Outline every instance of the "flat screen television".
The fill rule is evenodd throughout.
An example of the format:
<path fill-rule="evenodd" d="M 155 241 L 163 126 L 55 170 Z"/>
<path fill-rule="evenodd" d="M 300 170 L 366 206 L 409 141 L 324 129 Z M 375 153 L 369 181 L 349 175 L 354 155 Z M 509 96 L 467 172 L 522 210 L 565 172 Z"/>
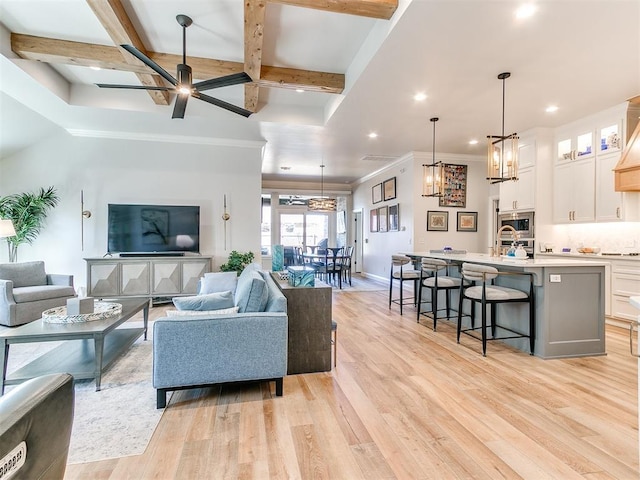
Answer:
<path fill-rule="evenodd" d="M 148 205 L 125 204 L 108 204 L 108 253 L 143 254 L 150 254 L 154 253 L 165 254 L 190 252 L 199 253 L 200 206 Z"/>

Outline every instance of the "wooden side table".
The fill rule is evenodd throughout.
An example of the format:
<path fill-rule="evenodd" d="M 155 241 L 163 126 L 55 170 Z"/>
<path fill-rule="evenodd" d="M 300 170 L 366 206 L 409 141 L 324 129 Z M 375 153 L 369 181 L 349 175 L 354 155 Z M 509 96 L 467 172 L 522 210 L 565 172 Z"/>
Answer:
<path fill-rule="evenodd" d="M 332 310 L 332 290 L 331 286 L 317 280 L 314 287 L 291 287 L 286 280 L 281 280 L 277 274 L 271 273 L 272 277 L 287 300 L 288 328 L 288 375 L 304 373 L 331 371 L 331 332 Z"/>

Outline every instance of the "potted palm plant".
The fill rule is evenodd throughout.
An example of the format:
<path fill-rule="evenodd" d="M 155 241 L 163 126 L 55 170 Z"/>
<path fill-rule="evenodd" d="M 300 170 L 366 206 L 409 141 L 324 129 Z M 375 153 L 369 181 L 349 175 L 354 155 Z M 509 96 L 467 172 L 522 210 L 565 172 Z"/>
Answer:
<path fill-rule="evenodd" d="M 17 250 L 19 245 L 25 243 L 32 244 L 39 234 L 43 226 L 49 210 L 58 204 L 59 198 L 54 187 L 50 186 L 48 189 L 40 188 L 40 192 L 34 193 L 30 192 L 24 193 L 14 194 L 0 198 L 0 218 L 8 219 L 12 220 L 17 235 L 6 238 L 8 244 L 9 254 L 9 262 L 17 262 Z"/>

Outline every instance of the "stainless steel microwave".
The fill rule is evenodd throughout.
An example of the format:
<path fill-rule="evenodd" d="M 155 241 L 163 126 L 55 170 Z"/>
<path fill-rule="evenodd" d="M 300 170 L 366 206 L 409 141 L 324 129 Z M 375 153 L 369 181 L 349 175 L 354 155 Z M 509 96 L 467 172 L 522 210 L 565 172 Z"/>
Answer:
<path fill-rule="evenodd" d="M 534 239 L 534 212 L 522 212 L 524 213 L 512 214 L 505 214 L 499 215 L 499 227 L 508 225 L 514 228 L 518 233 L 519 239 Z M 511 232 L 508 229 L 501 234 L 501 239 L 511 238 Z"/>

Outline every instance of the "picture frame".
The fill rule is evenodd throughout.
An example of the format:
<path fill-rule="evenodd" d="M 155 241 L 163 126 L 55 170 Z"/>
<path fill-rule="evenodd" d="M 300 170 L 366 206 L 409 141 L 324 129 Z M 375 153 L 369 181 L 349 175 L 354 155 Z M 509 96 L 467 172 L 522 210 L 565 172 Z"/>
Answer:
<path fill-rule="evenodd" d="M 388 225 L 388 219 L 389 211 L 388 206 L 378 207 L 378 232 L 387 232 L 389 228 Z"/>
<path fill-rule="evenodd" d="M 443 194 L 439 199 L 439 207 L 457 207 L 466 208 L 467 165 L 447 164 L 443 164 L 444 178 L 444 190 Z"/>
<path fill-rule="evenodd" d="M 382 183 L 373 186 L 372 189 L 372 203 L 375 204 L 380 202 L 383 200 L 382 189 Z"/>
<path fill-rule="evenodd" d="M 427 211 L 427 231 L 448 231 L 448 218 L 449 212 L 445 211 Z"/>
<path fill-rule="evenodd" d="M 396 198 L 396 177 L 391 177 L 393 178 L 388 179 L 383 182 L 383 192 L 384 196 L 383 197 L 384 201 L 392 200 Z"/>
<path fill-rule="evenodd" d="M 395 231 L 399 231 L 399 204 L 389 205 L 389 214 L 388 218 L 389 222 L 389 231 L 391 232 Z"/>
<path fill-rule="evenodd" d="M 477 220 L 478 212 L 457 212 L 457 231 L 464 232 L 477 232 Z"/>
<path fill-rule="evenodd" d="M 378 210 L 377 208 L 375 209 L 371 209 L 370 212 L 370 232 L 378 232 Z"/>

